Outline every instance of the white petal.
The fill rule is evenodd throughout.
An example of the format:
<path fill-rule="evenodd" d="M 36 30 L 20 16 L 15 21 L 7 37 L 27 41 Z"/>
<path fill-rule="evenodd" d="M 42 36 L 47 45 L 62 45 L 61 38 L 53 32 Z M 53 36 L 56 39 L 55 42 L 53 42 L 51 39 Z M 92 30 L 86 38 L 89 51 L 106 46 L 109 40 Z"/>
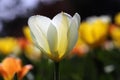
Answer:
<path fill-rule="evenodd" d="M 72 16 L 66 13 L 63 14 L 67 17 L 69 24 L 70 25 L 72 17 Z"/>
<path fill-rule="evenodd" d="M 58 30 L 58 28 L 59 28 L 63 19 L 63 17 L 66 17 L 67 19 L 67 24 L 69 24 L 69 22 L 70 22 L 72 18 L 69 14 L 62 12 L 58 14 L 52 19 L 52 22 Z M 68 26 L 69 25 L 63 24 L 64 26 Z"/>
<path fill-rule="evenodd" d="M 53 24 L 51 23 L 48 29 L 47 36 L 48 41 L 51 52 L 53 55 L 53 56 L 56 55 L 54 56 L 59 55 L 55 52 L 57 52 L 57 45 L 58 37 L 57 30 Z"/>
<path fill-rule="evenodd" d="M 73 15 L 73 19 L 77 25 L 75 26 L 79 28 L 80 24 L 80 15 L 78 13 L 75 13 L 74 17 Z"/>
<path fill-rule="evenodd" d="M 38 49 L 40 49 L 41 52 L 46 53 L 48 52 L 46 51 L 44 51 L 46 50 L 42 48 L 38 43 L 35 37 L 31 31 L 31 36 L 33 40 L 33 42 Z"/>
<path fill-rule="evenodd" d="M 76 24 L 74 20 L 69 29 L 68 36 L 68 41 L 69 39 L 68 44 L 68 52 L 67 50 L 68 54 L 70 50 L 71 51 L 74 46 L 75 45 L 78 38 L 78 27 L 77 29 Z"/>
<path fill-rule="evenodd" d="M 44 33 L 40 27 L 39 29 L 39 26 L 37 22 L 36 21 L 36 17 L 38 16 L 33 17 L 29 18 L 28 23 L 29 26 L 33 36 L 34 36 L 34 39 L 38 45 L 40 47 L 46 51 L 48 53 L 50 53 L 50 50 L 48 44 L 47 39 Z M 43 25 L 43 27 L 44 27 L 44 26 Z"/>
<path fill-rule="evenodd" d="M 51 22 L 51 21 L 48 17 L 38 15 L 34 16 L 33 16 L 29 18 L 28 22 L 28 24 L 30 20 L 31 22 L 32 23 L 38 25 L 35 27 L 39 27 L 37 28 L 43 31 L 42 32 L 46 35 L 44 36 L 47 36 L 47 31 L 49 26 Z"/>
<path fill-rule="evenodd" d="M 52 20 L 53 25 L 54 24 L 57 29 L 58 29 L 61 23 L 62 19 L 62 13 L 57 14 Z"/>

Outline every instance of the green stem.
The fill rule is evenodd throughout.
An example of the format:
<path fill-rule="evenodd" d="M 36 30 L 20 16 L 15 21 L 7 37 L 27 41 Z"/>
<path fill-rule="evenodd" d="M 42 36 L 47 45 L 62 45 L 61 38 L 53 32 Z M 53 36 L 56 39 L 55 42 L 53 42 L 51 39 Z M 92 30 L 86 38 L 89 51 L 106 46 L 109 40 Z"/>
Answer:
<path fill-rule="evenodd" d="M 54 62 L 54 67 L 55 65 L 54 70 L 54 80 L 60 80 L 59 67 L 59 62 Z"/>

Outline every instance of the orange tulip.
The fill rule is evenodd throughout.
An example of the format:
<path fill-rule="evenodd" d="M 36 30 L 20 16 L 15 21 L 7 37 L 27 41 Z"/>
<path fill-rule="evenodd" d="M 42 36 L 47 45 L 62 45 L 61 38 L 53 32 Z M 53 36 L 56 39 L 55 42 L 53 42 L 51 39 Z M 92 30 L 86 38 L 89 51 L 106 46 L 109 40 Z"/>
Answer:
<path fill-rule="evenodd" d="M 24 38 L 19 38 L 18 41 L 18 43 L 22 50 L 24 50 L 25 47 L 29 44 L 30 44 L 30 42 Z"/>
<path fill-rule="evenodd" d="M 31 68 L 32 70 L 32 65 L 27 65 L 23 67 L 22 68 L 22 63 L 20 59 L 12 57 L 8 57 L 4 59 L 0 65 L 0 72 L 1 76 L 5 79 L 3 80 L 13 80 L 14 77 L 16 73 L 17 74 L 18 80 L 22 80 L 22 79 L 27 73 Z"/>
<path fill-rule="evenodd" d="M 83 56 L 87 53 L 89 52 L 89 46 L 87 44 L 86 45 L 84 41 L 82 41 L 80 37 L 79 37 L 77 42 L 71 53 L 74 54 L 78 55 L 79 57 Z"/>
<path fill-rule="evenodd" d="M 110 36 L 112 37 L 115 47 L 120 48 L 120 27 L 116 25 L 111 25 L 110 28 Z"/>

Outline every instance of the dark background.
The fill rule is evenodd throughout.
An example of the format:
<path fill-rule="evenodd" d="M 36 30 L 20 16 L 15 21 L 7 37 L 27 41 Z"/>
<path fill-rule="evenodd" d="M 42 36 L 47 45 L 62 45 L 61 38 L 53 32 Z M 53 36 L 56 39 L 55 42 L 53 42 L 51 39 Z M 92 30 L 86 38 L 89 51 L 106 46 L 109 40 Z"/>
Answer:
<path fill-rule="evenodd" d="M 81 18 L 81 20 L 83 20 L 87 17 L 91 16 L 110 15 L 112 17 L 114 17 L 115 14 L 120 11 L 120 0 L 61 0 L 63 1 L 59 1 L 55 3 L 47 5 L 44 3 L 45 4 L 40 3 L 37 8 L 32 11 L 32 15 L 31 12 L 28 17 L 17 17 L 17 18 L 13 20 L 8 22 L 4 22 L 4 27 L 2 33 L 1 31 L 1 36 L 14 36 L 16 37 L 23 36 L 22 31 L 22 27 L 26 25 L 27 25 L 27 21 L 30 16 L 38 14 L 50 17 L 51 18 L 52 18 L 58 13 L 62 11 L 66 12 L 72 15 L 74 15 L 74 13 L 78 12 L 80 14 Z"/>

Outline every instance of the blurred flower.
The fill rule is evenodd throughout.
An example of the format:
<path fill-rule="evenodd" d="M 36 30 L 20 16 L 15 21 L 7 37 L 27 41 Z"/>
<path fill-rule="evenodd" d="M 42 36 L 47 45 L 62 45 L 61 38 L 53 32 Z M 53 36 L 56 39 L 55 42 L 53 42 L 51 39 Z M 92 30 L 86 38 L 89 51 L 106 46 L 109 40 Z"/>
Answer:
<path fill-rule="evenodd" d="M 110 28 L 110 36 L 112 37 L 114 44 L 117 48 L 120 48 L 120 27 L 119 27 L 116 25 L 111 25 Z"/>
<path fill-rule="evenodd" d="M 37 61 L 40 60 L 42 54 L 41 53 L 40 49 L 37 48 L 33 43 L 32 38 L 30 34 L 30 30 L 28 26 L 26 26 L 23 28 L 23 32 L 24 34 L 26 39 L 22 39 L 22 42 L 20 43 L 23 43 L 23 46 L 26 57 L 33 61 Z"/>
<path fill-rule="evenodd" d="M 119 25 L 120 27 L 120 12 L 116 14 L 114 20 L 115 24 Z"/>
<path fill-rule="evenodd" d="M 62 12 L 58 14 L 51 20 L 50 18 L 43 16 L 38 15 L 30 17 L 28 21 L 29 26 L 31 30 L 32 38 L 33 36 L 33 41 L 35 42 L 36 46 L 40 48 L 40 50 L 50 58 L 55 61 L 59 61 L 67 54 L 65 53 L 69 53 L 74 46 L 77 40 L 78 34 L 78 30 L 80 21 L 80 17 L 79 14 L 76 13 L 73 17 L 66 13 Z"/>
<path fill-rule="evenodd" d="M 32 70 L 32 65 L 27 65 L 23 67 L 22 68 L 22 63 L 20 59 L 12 57 L 6 57 L 2 62 L 0 65 L 0 73 L 4 79 L 5 80 L 13 80 L 13 79 L 16 73 L 18 77 L 18 80 L 22 80 L 22 79 L 27 73 L 31 68 Z"/>
<path fill-rule="evenodd" d="M 114 49 L 114 44 L 112 40 L 110 41 L 106 40 L 103 44 L 102 48 L 109 51 Z"/>
<path fill-rule="evenodd" d="M 30 43 L 27 39 L 23 38 L 18 38 L 17 41 L 18 39 L 18 43 L 22 50 L 24 50 L 24 49 L 26 46 L 27 45 Z"/>
<path fill-rule="evenodd" d="M 108 33 L 108 27 L 111 20 L 110 21 L 110 17 L 106 16 L 102 16 L 100 17 L 93 17 L 89 18 L 85 21 L 81 23 L 79 30 L 80 37 L 84 40 L 82 41 L 84 41 L 88 44 L 94 46 L 98 45 L 105 40 L 106 37 Z"/>
<path fill-rule="evenodd" d="M 21 50 L 19 45 L 18 44 L 17 39 L 10 37 L 3 37 L 5 38 L 0 38 L 0 53 L 4 54 L 5 55 L 12 54 L 10 53 L 15 54 L 16 54 L 16 55 L 20 53 Z"/>
<path fill-rule="evenodd" d="M 39 61 L 42 55 L 40 49 L 39 49 L 35 46 L 32 44 L 27 44 L 24 49 L 26 57 L 33 61 Z"/>
<path fill-rule="evenodd" d="M 104 67 L 104 71 L 107 73 L 110 73 L 114 71 L 115 70 L 115 66 L 113 65 L 108 65 Z"/>
<path fill-rule="evenodd" d="M 77 42 L 71 53 L 74 54 L 78 55 L 79 57 L 84 56 L 87 52 L 88 54 L 89 48 L 87 44 L 84 44 L 86 43 L 79 38 L 81 37 L 79 37 Z"/>
<path fill-rule="evenodd" d="M 24 34 L 26 39 L 30 42 L 32 42 L 32 36 L 31 38 L 30 30 L 28 26 L 24 26 L 23 31 Z"/>

